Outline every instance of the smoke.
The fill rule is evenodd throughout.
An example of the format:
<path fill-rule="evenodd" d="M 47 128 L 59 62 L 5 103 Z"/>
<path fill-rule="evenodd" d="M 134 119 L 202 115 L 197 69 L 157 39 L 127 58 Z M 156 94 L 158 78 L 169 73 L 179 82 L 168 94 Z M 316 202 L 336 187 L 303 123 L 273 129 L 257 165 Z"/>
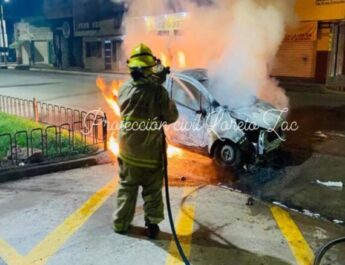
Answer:
<path fill-rule="evenodd" d="M 212 93 L 220 103 L 234 107 L 250 104 L 255 98 L 259 98 L 281 108 L 288 106 L 288 99 L 283 90 L 279 87 L 278 82 L 270 77 L 275 58 L 285 34 L 286 27 L 292 25 L 297 21 L 294 11 L 295 0 L 189 0 L 182 1 L 170 0 L 133 0 L 128 2 L 129 11 L 125 21 L 126 33 L 124 45 L 127 56 L 132 47 L 141 42 L 147 43 L 159 57 L 166 56 L 173 67 L 179 64 L 177 54 L 181 51 L 185 53 L 188 68 L 203 67 L 208 69 Z M 180 35 L 160 36 L 154 32 L 148 31 L 143 17 L 167 14 L 182 11 L 187 13 Z"/>

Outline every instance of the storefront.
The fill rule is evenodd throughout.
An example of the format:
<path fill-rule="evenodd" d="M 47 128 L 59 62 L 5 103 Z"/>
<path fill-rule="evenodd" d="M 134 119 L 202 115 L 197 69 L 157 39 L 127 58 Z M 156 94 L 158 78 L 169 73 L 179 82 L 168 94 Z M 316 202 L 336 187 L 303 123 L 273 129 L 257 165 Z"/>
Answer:
<path fill-rule="evenodd" d="M 281 46 L 273 73 L 273 75 L 280 77 L 311 81 L 323 84 L 345 86 L 345 25 L 345 0 L 297 0 L 296 5 L 296 10 L 301 22 L 299 27 L 288 31 L 287 36 Z"/>
<path fill-rule="evenodd" d="M 75 67 L 79 68 L 83 68 L 82 53 L 82 38 L 76 37 L 74 33 L 73 22 L 73 18 L 64 18 L 62 19 L 55 19 L 50 21 L 54 36 L 54 40 L 53 44 L 54 48 L 54 56 L 55 58 L 54 63 L 56 67 L 63 68 Z"/>
<path fill-rule="evenodd" d="M 332 50 L 331 55 L 329 60 L 328 83 L 337 86 L 337 85 L 345 87 L 345 20 L 344 22 L 334 23 L 332 25 L 332 34 L 331 38 L 332 42 Z"/>
<path fill-rule="evenodd" d="M 51 65 L 53 62 L 52 53 L 52 49 L 53 35 L 49 27 L 36 27 L 26 22 L 22 22 L 14 24 L 15 34 L 15 42 L 10 45 L 10 47 L 15 48 L 17 52 L 17 64 L 31 65 L 35 64 L 40 65 Z"/>
<path fill-rule="evenodd" d="M 278 53 L 273 71 L 273 76 L 284 77 L 294 77 L 299 78 L 312 79 L 315 77 L 315 73 L 317 42 L 317 22 L 305 22 L 300 24 L 297 28 L 291 29 L 288 31 Z"/>
<path fill-rule="evenodd" d="M 125 59 L 121 50 L 121 46 L 123 39 L 122 21 L 124 13 L 124 4 L 115 4 L 111 1 L 107 0 L 100 0 L 96 1 L 92 0 L 76 0 L 74 3 L 74 26 L 75 36 L 80 37 L 82 41 L 82 58 L 85 69 L 93 71 L 119 71 L 123 70 Z"/>

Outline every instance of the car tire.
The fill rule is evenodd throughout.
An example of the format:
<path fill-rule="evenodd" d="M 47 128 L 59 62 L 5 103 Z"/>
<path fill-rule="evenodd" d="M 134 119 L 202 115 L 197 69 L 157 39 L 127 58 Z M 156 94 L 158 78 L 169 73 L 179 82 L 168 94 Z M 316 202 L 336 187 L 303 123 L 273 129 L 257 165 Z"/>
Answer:
<path fill-rule="evenodd" d="M 226 142 L 220 142 L 216 145 L 214 153 L 214 157 L 217 163 L 225 167 L 231 167 L 236 168 L 242 165 L 242 153 L 239 147 L 233 143 L 229 141 L 224 141 Z"/>

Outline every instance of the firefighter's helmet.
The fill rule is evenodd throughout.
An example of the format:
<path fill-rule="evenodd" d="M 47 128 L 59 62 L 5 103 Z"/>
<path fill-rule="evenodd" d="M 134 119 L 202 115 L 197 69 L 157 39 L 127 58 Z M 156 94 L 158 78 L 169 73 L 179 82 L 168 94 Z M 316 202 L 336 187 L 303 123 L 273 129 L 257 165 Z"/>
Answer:
<path fill-rule="evenodd" d="M 156 59 L 153 54 L 151 49 L 146 45 L 142 43 L 141 43 L 132 50 L 130 59 L 128 61 L 128 66 L 130 69 L 137 68 L 149 68 L 155 66 L 157 63 Z"/>

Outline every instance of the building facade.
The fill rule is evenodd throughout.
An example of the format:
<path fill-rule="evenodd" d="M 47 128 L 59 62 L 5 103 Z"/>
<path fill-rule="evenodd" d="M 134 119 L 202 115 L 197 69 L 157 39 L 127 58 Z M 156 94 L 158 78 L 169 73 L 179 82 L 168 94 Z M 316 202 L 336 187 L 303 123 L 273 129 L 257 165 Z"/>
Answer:
<path fill-rule="evenodd" d="M 52 54 L 52 49 L 53 35 L 49 27 L 38 27 L 33 25 L 28 22 L 22 21 L 14 25 L 15 41 L 11 46 L 16 49 L 17 59 L 17 64 L 32 65 L 37 64 L 46 65 L 50 65 L 53 63 Z"/>
<path fill-rule="evenodd" d="M 311 81 L 332 86 L 345 86 L 345 25 L 345 0 L 297 0 L 296 5 L 296 11 L 301 21 L 299 27 L 295 29 L 289 30 L 277 56 L 276 65 L 273 72 L 273 75 L 286 78 L 296 78 L 303 80 Z"/>
<path fill-rule="evenodd" d="M 117 4 L 110 0 L 74 0 L 74 28 L 75 36 L 81 38 L 82 42 L 82 60 L 85 69 L 93 71 L 120 71 L 124 70 L 125 60 L 122 50 L 122 44 L 124 31 L 122 24 L 125 8 L 125 4 Z"/>
<path fill-rule="evenodd" d="M 83 68 L 82 42 L 82 38 L 75 35 L 74 28 L 73 5 L 73 0 L 44 0 L 44 12 L 45 16 L 49 23 L 53 34 L 53 48 L 54 66 L 61 68 Z"/>

